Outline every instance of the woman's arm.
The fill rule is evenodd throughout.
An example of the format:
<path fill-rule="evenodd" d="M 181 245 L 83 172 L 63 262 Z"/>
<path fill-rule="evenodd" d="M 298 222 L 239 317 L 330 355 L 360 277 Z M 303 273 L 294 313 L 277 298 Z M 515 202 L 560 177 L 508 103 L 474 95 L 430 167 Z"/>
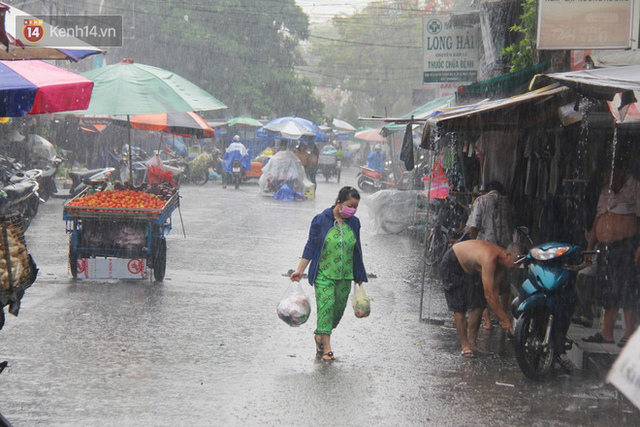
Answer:
<path fill-rule="evenodd" d="M 311 260 L 302 257 L 297 268 L 291 275 L 290 278 L 291 281 L 300 281 L 304 272 L 310 261 Z"/>

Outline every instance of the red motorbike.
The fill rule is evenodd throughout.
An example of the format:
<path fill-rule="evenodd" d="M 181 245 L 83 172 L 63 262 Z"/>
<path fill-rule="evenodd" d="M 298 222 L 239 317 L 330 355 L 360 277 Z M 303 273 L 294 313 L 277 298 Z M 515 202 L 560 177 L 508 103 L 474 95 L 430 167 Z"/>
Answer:
<path fill-rule="evenodd" d="M 357 176 L 357 186 L 364 192 L 375 192 L 382 189 L 396 189 L 405 190 L 410 188 L 410 184 L 407 176 L 407 172 L 399 167 L 394 168 L 393 174 L 388 169 L 383 172 L 366 167 L 361 167 L 361 171 Z"/>

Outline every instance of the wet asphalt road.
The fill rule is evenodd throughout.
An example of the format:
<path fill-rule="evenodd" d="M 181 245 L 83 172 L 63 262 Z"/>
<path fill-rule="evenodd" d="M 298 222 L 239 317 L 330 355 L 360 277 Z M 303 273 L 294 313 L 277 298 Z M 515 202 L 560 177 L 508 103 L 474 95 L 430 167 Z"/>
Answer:
<path fill-rule="evenodd" d="M 368 208 L 362 203 L 358 215 L 362 219 L 365 263 L 372 277 L 366 290 L 374 299 L 370 318 L 356 319 L 349 307 L 331 342 L 338 360 L 327 364 L 316 360 L 312 335 L 315 325 L 315 313 L 303 326 L 293 329 L 277 318 L 275 308 L 288 283 L 283 274 L 297 265 L 313 215 L 331 204 L 342 184 L 355 185 L 356 169 L 345 170 L 341 184 L 320 178 L 316 201 L 280 203 L 258 194 L 257 185 L 223 189 L 214 181 L 202 187 L 186 186 L 181 190 L 185 239 L 177 210 L 173 216 L 173 230 L 168 237 L 167 277 L 164 283 L 109 281 L 73 281 L 67 269 L 68 241 L 62 216 L 62 200 L 53 199 L 44 204 L 27 234 L 28 247 L 40 269 L 38 281 L 26 292 L 19 317 L 7 316 L 7 324 L 0 333 L 0 358 L 11 365 L 0 376 L 1 393 L 0 412 L 16 427 L 55 426 L 230 426 L 242 425 L 441 426 L 503 425 L 507 426 L 640 425 L 640 414 L 599 378 L 558 374 L 544 383 L 532 383 L 518 371 L 510 345 L 499 330 L 485 334 L 484 344 L 496 354 L 471 360 L 461 359 L 454 329 L 419 321 L 422 248 L 407 236 L 373 234 Z M 428 279 L 424 311 L 434 317 L 448 317 L 437 282 Z M 305 283 L 310 298 L 313 290 Z"/>

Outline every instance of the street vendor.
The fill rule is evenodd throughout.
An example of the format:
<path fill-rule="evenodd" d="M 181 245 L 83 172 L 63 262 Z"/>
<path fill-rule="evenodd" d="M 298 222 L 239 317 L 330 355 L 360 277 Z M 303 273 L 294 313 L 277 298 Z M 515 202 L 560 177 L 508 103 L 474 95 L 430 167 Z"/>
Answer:
<path fill-rule="evenodd" d="M 640 261 L 639 237 L 640 223 L 640 183 L 626 172 L 628 155 L 624 161 L 619 161 L 614 170 L 610 167 L 602 174 L 605 185 L 600 194 L 596 210 L 596 217 L 590 232 L 587 250 L 599 249 L 596 270 L 596 291 L 599 302 L 604 308 L 603 326 L 600 332 L 582 339 L 587 342 L 604 343 L 614 343 L 614 329 L 619 308 L 624 309 L 625 331 L 617 346 L 624 347 L 636 328 L 638 301 L 640 297 L 640 285 L 637 279 L 637 266 Z"/>
<path fill-rule="evenodd" d="M 223 169 L 223 176 L 222 178 L 223 188 L 226 188 L 227 183 L 231 181 L 232 169 L 232 165 L 235 160 L 239 160 L 245 171 L 250 170 L 251 168 L 249 152 L 241 142 L 239 135 L 235 135 L 231 144 L 227 148 L 223 157 L 224 162 Z"/>

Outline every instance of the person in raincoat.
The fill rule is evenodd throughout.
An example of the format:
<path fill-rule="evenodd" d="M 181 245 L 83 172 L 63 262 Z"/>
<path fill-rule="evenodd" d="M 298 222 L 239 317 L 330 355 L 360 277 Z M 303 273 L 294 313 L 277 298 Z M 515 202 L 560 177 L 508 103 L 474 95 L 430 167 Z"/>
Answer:
<path fill-rule="evenodd" d="M 386 153 L 382 152 L 382 148 L 381 144 L 376 144 L 373 149 L 368 156 L 368 168 L 382 172 L 384 173 L 385 169 Z"/>
<path fill-rule="evenodd" d="M 251 168 L 249 152 L 241 142 L 239 136 L 235 135 L 231 144 L 227 148 L 223 157 L 224 162 L 223 169 L 223 188 L 226 188 L 227 183 L 231 182 L 232 169 L 232 165 L 235 160 L 239 160 L 244 171 L 250 170 Z"/>
<path fill-rule="evenodd" d="M 332 332 L 340 322 L 347 304 L 352 280 L 360 285 L 368 280 L 363 261 L 360 233 L 360 221 L 355 215 L 360 199 L 360 194 L 355 188 L 346 186 L 340 190 L 335 204 L 314 217 L 311 224 L 308 238 L 298 267 L 290 276 L 291 281 L 300 281 L 306 268 L 310 264 L 308 279 L 310 284 L 314 286 L 317 306 L 317 327 L 314 333 L 317 357 L 325 361 L 329 361 L 335 359 L 330 340 Z"/>

